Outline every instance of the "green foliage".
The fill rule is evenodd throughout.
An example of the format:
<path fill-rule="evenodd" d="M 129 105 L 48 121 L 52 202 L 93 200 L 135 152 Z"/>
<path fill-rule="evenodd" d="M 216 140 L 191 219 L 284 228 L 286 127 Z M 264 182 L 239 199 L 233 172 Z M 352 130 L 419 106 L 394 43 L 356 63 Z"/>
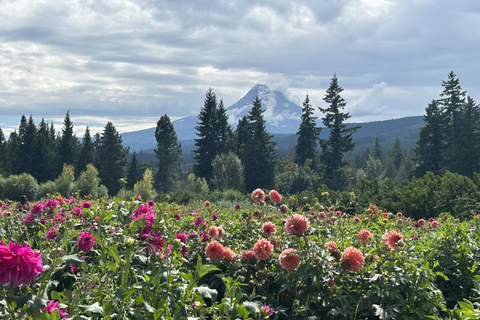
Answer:
<path fill-rule="evenodd" d="M 55 182 L 53 181 L 47 181 L 45 182 L 44 182 L 39 185 L 39 197 L 42 198 L 50 196 L 56 193 L 57 193 L 57 186 Z"/>
<path fill-rule="evenodd" d="M 237 190 L 243 192 L 244 190 L 244 169 L 242 164 L 239 158 L 232 152 L 217 155 L 212 163 L 213 171 L 213 176 L 212 183 L 216 190 L 224 191 L 230 189 Z"/>
<path fill-rule="evenodd" d="M 74 168 L 72 165 L 68 165 L 64 164 L 63 170 L 59 177 L 54 181 L 56 185 L 56 192 L 60 193 L 61 195 L 65 197 L 69 197 L 76 191 L 75 188 L 75 173 Z"/>
<path fill-rule="evenodd" d="M 237 129 L 237 136 L 246 135 L 242 138 L 247 140 L 242 143 L 239 153 L 239 157 L 244 165 L 245 175 L 245 181 L 246 191 L 250 192 L 259 187 L 269 189 L 274 187 L 274 175 L 276 155 L 275 145 L 277 144 L 272 140 L 273 136 L 266 131 L 266 122 L 263 116 L 264 110 L 262 110 L 261 102 L 258 96 L 253 102 L 253 106 L 249 111 L 248 115 L 242 123 L 243 128 Z"/>
<path fill-rule="evenodd" d="M 213 176 L 213 171 L 212 162 L 218 154 L 225 153 L 233 150 L 233 135 L 231 126 L 228 123 L 228 117 L 222 101 L 217 105 L 216 95 L 210 87 L 206 93 L 204 104 L 198 116 L 199 121 L 196 127 L 198 138 L 195 139 L 195 144 L 194 157 L 195 161 L 194 166 L 194 174 L 199 177 L 204 178 L 210 183 Z"/>
<path fill-rule="evenodd" d="M 86 169 L 81 173 L 79 177 L 75 183 L 75 190 L 79 192 L 80 196 L 83 197 L 86 195 L 90 195 L 93 199 L 97 199 L 103 197 L 103 194 L 99 195 L 100 179 L 98 176 L 98 171 L 91 163 L 86 165 Z"/>
<path fill-rule="evenodd" d="M 101 135 L 96 138 L 97 148 L 96 146 L 97 153 L 95 159 L 95 167 L 97 168 L 102 184 L 106 186 L 110 194 L 117 194 L 121 187 L 120 179 L 124 178 L 127 161 L 126 156 L 128 152 L 128 148 L 124 148 L 122 145 L 122 139 L 111 122 L 107 122 Z"/>
<path fill-rule="evenodd" d="M 177 140 L 177 137 L 173 125 L 170 121 L 169 117 L 165 114 L 158 120 L 155 135 L 157 143 L 157 146 L 155 150 L 156 156 L 158 160 L 158 169 L 155 178 L 155 185 L 165 193 L 170 192 L 176 188 L 181 163 L 183 159 L 181 145 Z"/>
<path fill-rule="evenodd" d="M 316 121 L 317 117 L 313 116 L 314 110 L 310 103 L 309 97 L 307 95 L 303 104 L 301 120 L 302 120 L 297 133 L 297 143 L 295 147 L 295 163 L 301 166 L 303 166 L 307 160 L 307 159 L 314 160 L 317 158 L 317 154 L 316 150 L 320 132 L 321 128 L 316 127 Z"/>
<path fill-rule="evenodd" d="M 338 85 L 338 81 L 335 73 L 323 100 L 330 105 L 326 108 L 319 108 L 324 114 L 322 121 L 326 129 L 329 129 L 329 138 L 320 140 L 322 150 L 320 157 L 324 170 L 325 174 L 324 178 L 326 183 L 329 188 L 337 190 L 342 190 L 346 188 L 350 182 L 350 179 L 346 172 L 347 163 L 344 157 L 345 153 L 352 150 L 355 145 L 352 135 L 359 127 L 348 127 L 344 122 L 351 117 L 349 113 L 342 112 L 346 105 L 345 100 L 339 95 L 344 89 Z"/>
<path fill-rule="evenodd" d="M 29 174 L 24 173 L 19 175 L 10 175 L 9 177 L 5 178 L 0 177 L 0 198 L 13 200 L 18 201 L 22 195 L 26 195 L 29 200 L 37 199 L 39 192 L 39 187 L 37 182 L 35 178 Z"/>
<path fill-rule="evenodd" d="M 144 173 L 142 180 L 140 181 L 135 184 L 133 189 L 135 194 L 141 194 L 142 198 L 142 199 L 149 200 L 154 199 L 156 196 L 156 192 L 153 185 L 153 175 L 151 171 L 152 170 L 147 169 Z"/>

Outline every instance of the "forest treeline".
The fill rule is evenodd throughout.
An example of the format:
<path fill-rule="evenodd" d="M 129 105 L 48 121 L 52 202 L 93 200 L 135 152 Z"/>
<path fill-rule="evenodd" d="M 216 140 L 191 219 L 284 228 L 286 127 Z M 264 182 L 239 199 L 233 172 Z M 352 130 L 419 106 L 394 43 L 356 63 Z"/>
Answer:
<path fill-rule="evenodd" d="M 453 70 L 442 84 L 443 92 L 426 107 L 424 118 L 425 123 L 413 154 L 403 149 L 398 138 L 391 150 L 383 150 L 378 137 L 373 148 L 356 154 L 351 162 L 346 155 L 356 146 L 351 136 L 359 127 L 347 127 L 345 121 L 351 117 L 345 110 L 346 103 L 341 94 L 343 90 L 334 74 L 324 98 L 327 107 L 321 108 L 323 128 L 317 127 L 313 108 L 307 95 L 303 103 L 301 121 L 297 134 L 297 142 L 292 151 L 283 159 L 277 158 L 275 142 L 266 130 L 260 98 L 256 98 L 249 113 L 240 119 L 235 130 L 228 124 L 228 117 L 222 101 L 218 101 L 213 89 L 208 89 L 197 120 L 193 168 L 187 171 L 181 169 L 182 151 L 173 126 L 167 114 L 159 118 L 155 132 L 157 164 L 139 163 L 135 151 L 127 162 L 128 148 L 123 147 L 121 137 L 111 122 L 106 123 L 103 132 L 91 137 L 88 126 L 80 142 L 73 132 L 74 125 L 67 111 L 60 133 L 56 133 L 53 123 L 49 124 L 43 119 L 37 125 L 31 117 L 22 116 L 18 130 L 11 133 L 7 140 L 0 127 L 0 198 L 16 198 L 19 194 L 29 193 L 34 198 L 57 192 L 65 196 L 75 193 L 96 197 L 121 195 L 130 196 L 139 193 L 153 198 L 168 195 L 175 200 L 183 201 L 211 191 L 235 190 L 236 194 L 245 194 L 256 188 L 275 189 L 285 194 L 294 194 L 321 190 L 362 192 L 381 202 L 390 197 L 380 196 L 382 188 L 392 188 L 389 193 L 396 194 L 397 199 L 388 200 L 385 206 L 394 209 L 404 203 L 407 196 L 397 191 L 410 184 L 427 179 L 437 182 L 446 177 L 453 180 L 468 179 L 469 195 L 463 194 L 470 207 L 475 206 L 480 162 L 480 115 L 477 102 L 463 90 Z M 321 130 L 328 131 L 328 138 L 320 139 Z M 415 210 L 428 211 L 424 203 Z M 28 185 L 36 191 L 28 193 Z"/>

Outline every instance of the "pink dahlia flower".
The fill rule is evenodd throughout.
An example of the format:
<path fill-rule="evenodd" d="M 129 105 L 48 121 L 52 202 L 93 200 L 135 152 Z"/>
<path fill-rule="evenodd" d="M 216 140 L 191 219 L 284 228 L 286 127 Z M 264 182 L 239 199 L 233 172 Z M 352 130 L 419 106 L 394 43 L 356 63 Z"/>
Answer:
<path fill-rule="evenodd" d="M 372 232 L 368 231 L 370 230 L 363 229 L 358 232 L 357 235 L 358 240 L 362 243 L 369 244 L 372 242 L 373 236 Z"/>
<path fill-rule="evenodd" d="M 275 204 L 277 204 L 281 202 L 282 200 L 282 196 L 275 190 L 271 190 L 269 193 L 269 197 L 271 201 Z"/>
<path fill-rule="evenodd" d="M 89 252 L 95 245 L 96 241 L 93 235 L 89 232 L 79 232 L 79 237 L 77 241 L 77 245 L 78 249 L 85 252 Z"/>
<path fill-rule="evenodd" d="M 264 201 L 265 195 L 263 191 L 259 188 L 258 188 L 253 191 L 251 196 L 253 201 L 256 203 L 258 203 Z"/>
<path fill-rule="evenodd" d="M 387 233 L 382 236 L 382 241 L 386 243 L 391 249 L 395 249 L 398 242 L 403 239 L 403 236 L 401 234 L 394 230 L 391 231 Z"/>
<path fill-rule="evenodd" d="M 60 303 L 53 301 L 55 300 L 50 300 L 47 305 L 46 307 L 46 311 L 45 309 L 43 309 L 44 313 L 45 311 L 50 314 L 52 313 L 50 312 L 57 310 L 59 314 L 62 318 L 68 318 L 68 313 L 65 311 L 60 309 L 58 305 Z"/>
<path fill-rule="evenodd" d="M 267 222 L 265 222 L 262 227 L 263 232 L 268 236 L 276 232 L 276 225 L 273 223 L 269 221 Z"/>
<path fill-rule="evenodd" d="M 288 233 L 294 235 L 302 235 L 308 230 L 309 226 L 309 222 L 305 216 L 298 214 L 294 214 L 286 220 L 285 226 Z"/>
<path fill-rule="evenodd" d="M 30 246 L 11 242 L 8 246 L 4 244 L 4 242 L 0 240 L 0 285 L 11 283 L 13 287 L 26 286 L 30 285 L 30 283 L 36 279 L 38 275 L 44 271 L 41 259 L 41 253 L 39 253 L 32 251 Z"/>
<path fill-rule="evenodd" d="M 217 241 L 212 241 L 206 246 L 205 251 L 206 256 L 211 260 L 214 261 L 222 259 L 224 256 L 224 248 L 222 244 L 221 244 Z"/>
<path fill-rule="evenodd" d="M 223 259 L 226 260 L 231 261 L 235 261 L 236 259 L 237 254 L 229 247 L 225 247 L 224 250 L 223 255 Z"/>
<path fill-rule="evenodd" d="M 298 254 L 294 254 L 295 250 L 291 248 L 283 250 L 279 258 L 279 261 L 282 267 L 287 270 L 295 270 L 300 264 L 300 258 Z"/>
<path fill-rule="evenodd" d="M 257 259 L 261 260 L 265 260 L 269 258 L 273 253 L 274 248 L 272 244 L 268 240 L 264 239 L 259 239 L 254 246 L 254 253 Z"/>
<path fill-rule="evenodd" d="M 250 250 L 243 250 L 241 254 L 242 260 L 246 260 L 251 262 L 255 262 L 256 261 L 256 257 L 254 251 Z"/>
<path fill-rule="evenodd" d="M 359 270 L 363 267 L 364 262 L 364 258 L 362 252 L 358 249 L 353 247 L 349 247 L 345 249 L 345 250 L 342 254 L 342 260 L 341 265 L 344 270 L 352 272 L 355 272 Z"/>

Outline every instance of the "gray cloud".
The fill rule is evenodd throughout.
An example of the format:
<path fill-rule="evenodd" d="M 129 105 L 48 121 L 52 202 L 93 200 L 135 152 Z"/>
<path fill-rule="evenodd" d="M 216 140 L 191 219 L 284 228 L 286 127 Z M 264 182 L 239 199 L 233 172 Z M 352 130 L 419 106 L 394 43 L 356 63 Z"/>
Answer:
<path fill-rule="evenodd" d="M 135 128 L 153 126 L 159 116 L 166 113 L 175 118 L 197 113 L 201 107 L 206 89 L 211 86 L 227 106 L 237 102 L 255 83 L 264 83 L 283 92 L 299 106 L 308 92 L 313 105 L 319 106 L 333 73 L 337 73 L 353 121 L 367 121 L 422 114 L 428 102 L 441 92 L 441 83 L 451 69 L 456 72 L 464 89 L 475 98 L 480 99 L 478 52 L 480 48 L 480 3 L 475 0 L 456 2 L 445 0 L 368 0 L 238 1 L 217 0 L 211 1 L 125 0 L 97 1 L 83 0 L 34 2 L 26 0 L 3 0 L 0 4 L 0 113 L 4 117 L 19 118 L 22 113 L 61 119 L 69 108 L 74 122 L 92 115 L 102 119 L 117 119 L 120 132 L 132 129 L 124 119 L 129 119 Z M 19 121 L 8 122 L 1 118 L 2 129 L 13 130 Z M 77 128 L 88 124 L 84 120 Z"/>

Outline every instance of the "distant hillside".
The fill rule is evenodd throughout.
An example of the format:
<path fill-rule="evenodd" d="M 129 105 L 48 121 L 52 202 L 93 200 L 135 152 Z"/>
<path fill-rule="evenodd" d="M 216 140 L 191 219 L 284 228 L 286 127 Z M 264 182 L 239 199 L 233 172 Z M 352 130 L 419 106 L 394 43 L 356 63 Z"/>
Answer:
<path fill-rule="evenodd" d="M 377 135 L 385 153 L 391 148 L 398 137 L 404 149 L 412 150 L 416 144 L 419 136 L 419 130 L 424 125 L 423 116 L 413 116 L 397 119 L 360 123 L 352 123 L 348 124 L 349 127 L 356 126 L 361 126 L 353 136 L 356 143 L 355 148 L 350 154 L 363 151 L 368 147 L 373 148 Z M 283 157 L 290 151 L 292 151 L 297 141 L 297 134 L 274 134 L 274 141 L 277 142 L 277 153 L 279 157 Z M 139 161 L 144 162 L 156 162 L 154 151 L 154 145 L 148 144 L 144 144 L 145 147 L 138 148 L 146 140 L 140 140 L 140 143 L 136 144 L 136 149 L 131 147 L 131 150 L 138 150 L 142 149 L 141 156 L 139 154 Z M 194 140 L 180 140 L 182 147 L 184 158 L 183 164 L 185 165 L 193 163 Z M 328 131 L 322 130 L 320 137 L 322 140 L 328 138 Z M 136 132 L 138 133 L 144 131 L 144 130 Z M 124 140 L 124 145 L 129 146 L 127 145 Z"/>

